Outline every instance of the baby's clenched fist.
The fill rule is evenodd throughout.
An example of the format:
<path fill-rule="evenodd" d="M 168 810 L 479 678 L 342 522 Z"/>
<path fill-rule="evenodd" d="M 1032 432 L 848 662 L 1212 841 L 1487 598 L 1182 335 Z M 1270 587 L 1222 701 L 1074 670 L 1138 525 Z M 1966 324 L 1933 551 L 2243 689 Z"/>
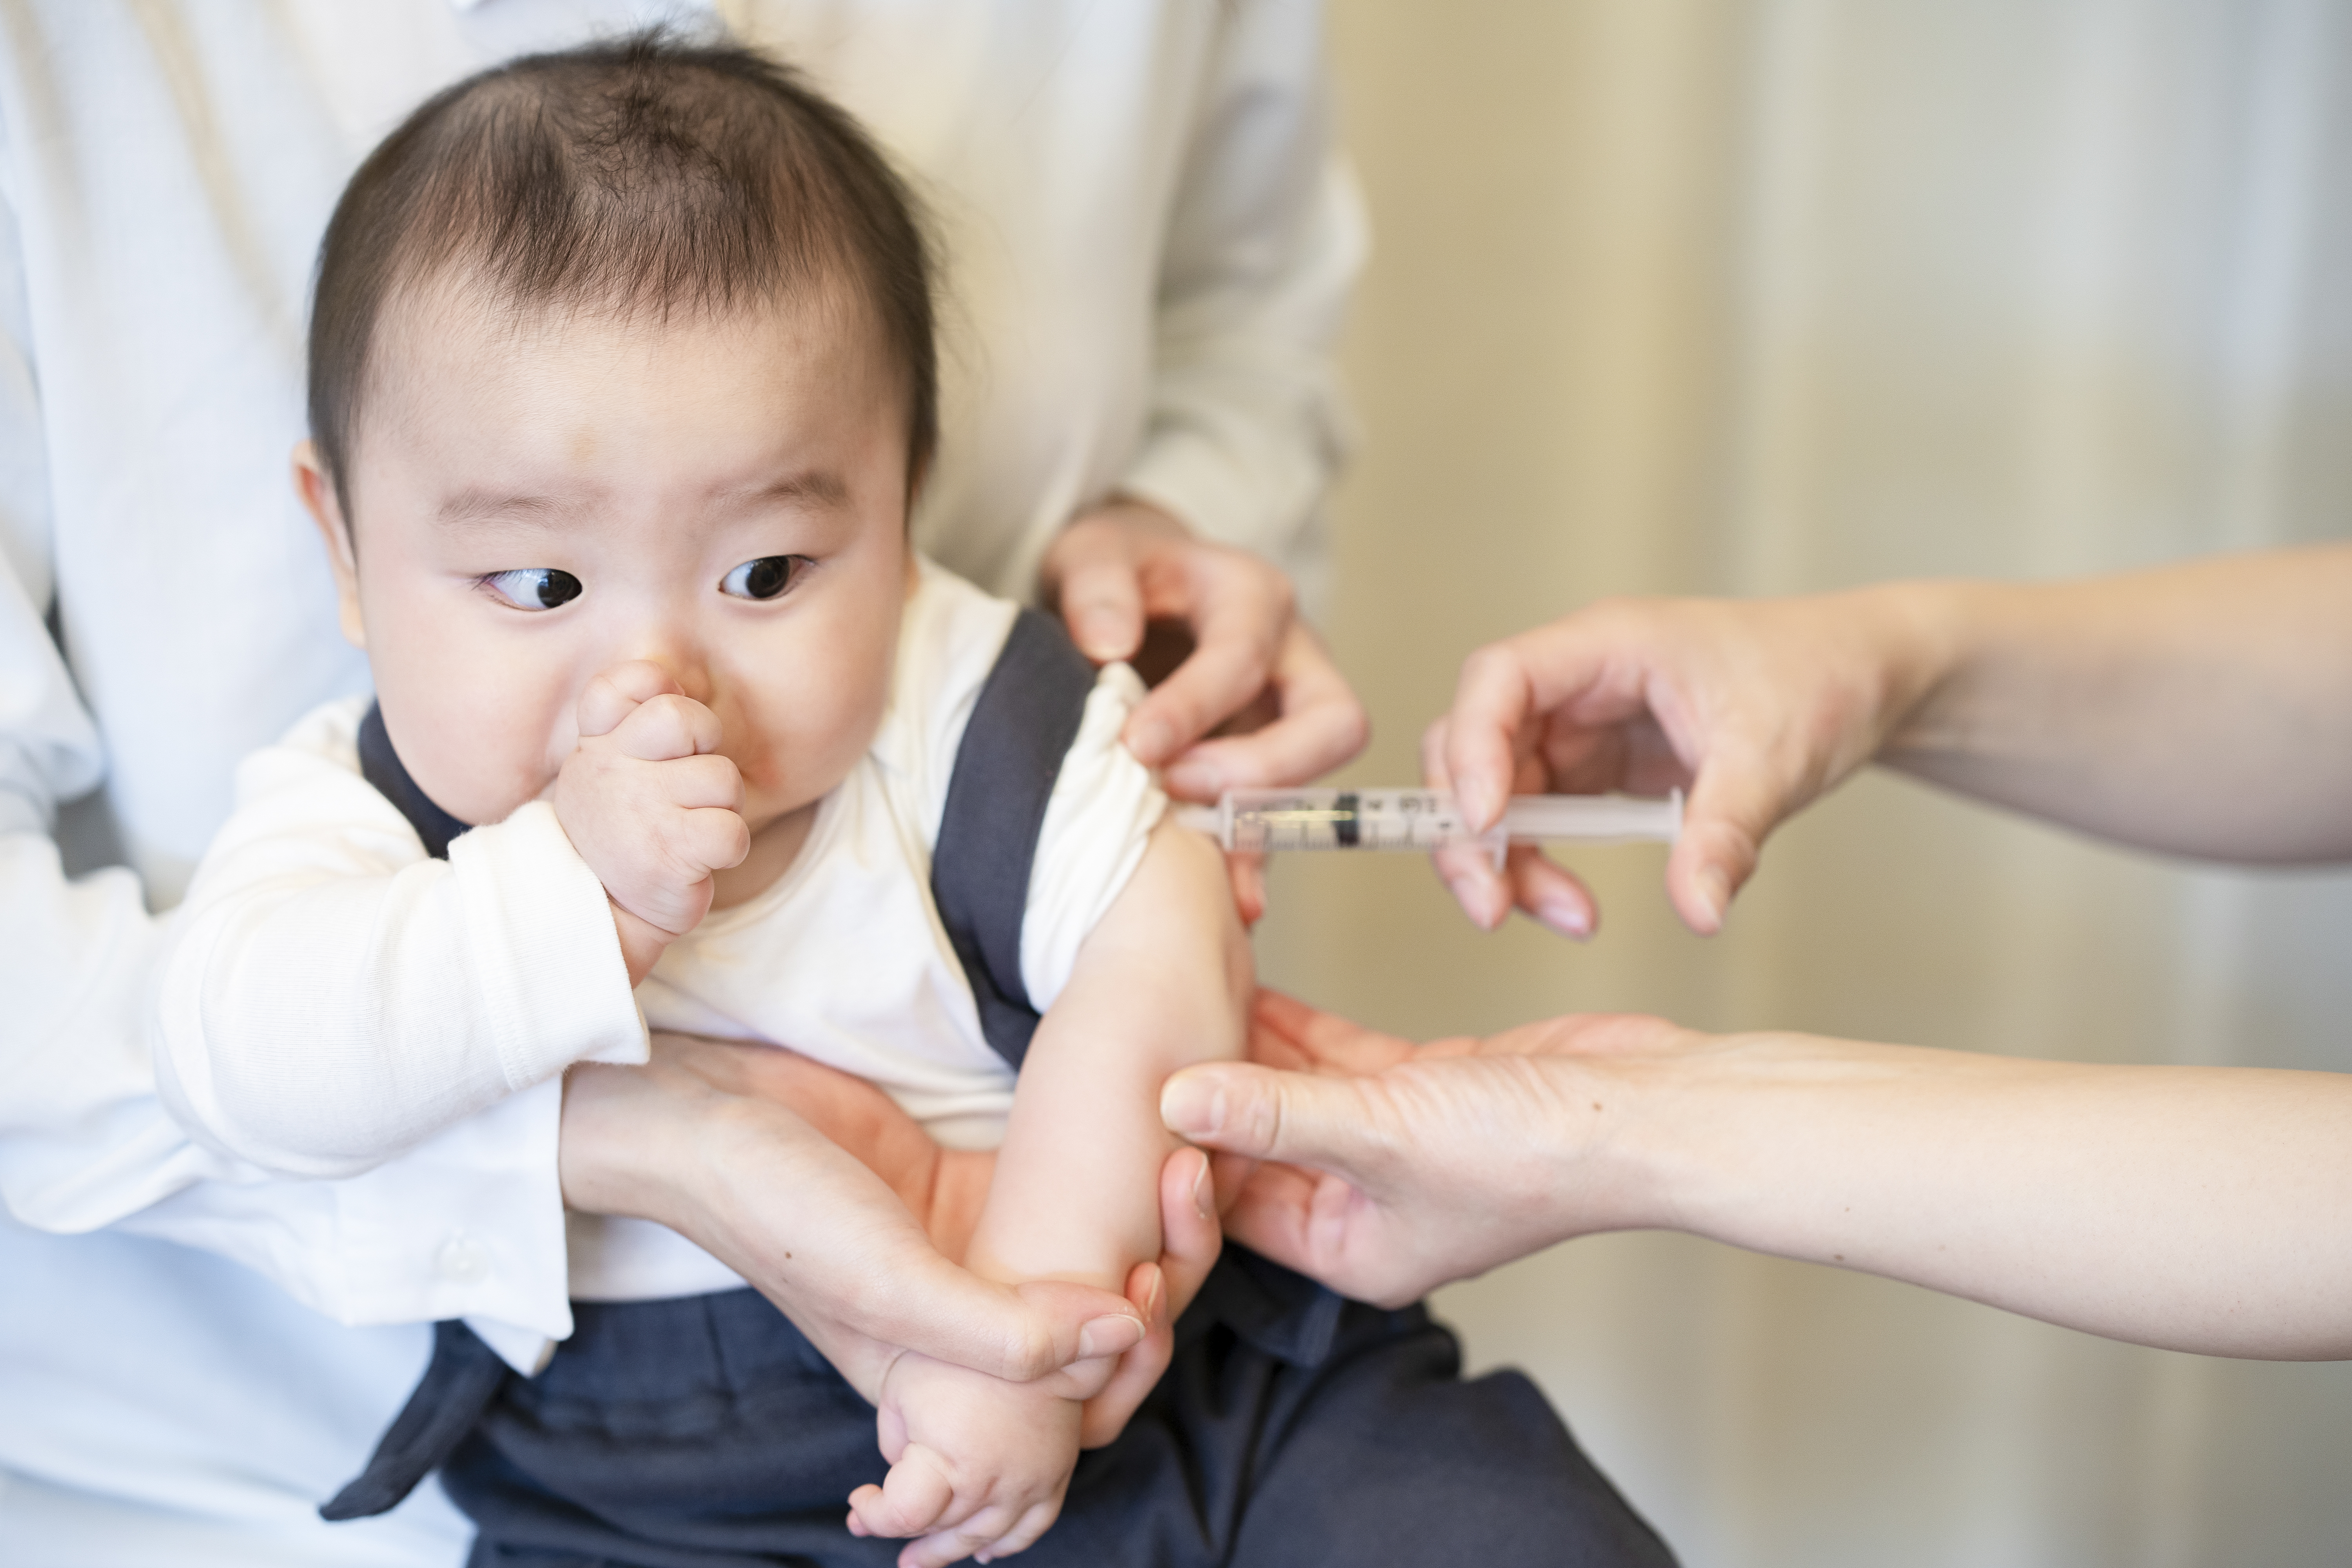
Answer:
<path fill-rule="evenodd" d="M 1014 1384 L 908 1352 L 893 1363 L 879 1391 L 876 1415 L 880 1448 L 891 1467 L 882 1484 L 860 1486 L 850 1497 L 849 1530 L 857 1536 L 915 1537 L 899 1553 L 897 1568 L 940 1568 L 975 1555 L 982 1563 L 1012 1556 L 1034 1542 L 1057 1518 L 1079 1451 L 1081 1405 L 1055 1394 L 1045 1383 Z"/>
<path fill-rule="evenodd" d="M 573 846 L 607 890 L 633 985 L 643 978 L 669 942 L 698 925 L 712 900 L 713 872 L 738 865 L 749 851 L 751 835 L 740 813 L 743 785 L 734 763 L 716 752 L 722 741 L 720 722 L 707 707 L 688 698 L 657 664 L 632 660 L 604 672 L 593 680 L 579 700 L 579 745 L 562 765 L 553 791 L 553 807 Z"/>

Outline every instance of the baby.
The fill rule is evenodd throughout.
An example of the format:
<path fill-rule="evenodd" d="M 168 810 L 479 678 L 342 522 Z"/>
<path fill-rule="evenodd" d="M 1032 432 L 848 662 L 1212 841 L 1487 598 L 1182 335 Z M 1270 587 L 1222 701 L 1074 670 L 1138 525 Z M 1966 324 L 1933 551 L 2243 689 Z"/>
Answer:
<path fill-rule="evenodd" d="M 478 1116 L 577 1061 L 643 1061 L 646 1026 L 783 1044 L 877 1082 L 944 1142 L 1003 1142 L 967 1267 L 1006 1282 L 1057 1278 L 1121 1290 L 1134 1264 L 1158 1255 L 1159 1083 L 1179 1065 L 1238 1051 L 1249 962 L 1214 849 L 1161 820 L 1162 796 L 1116 737 L 1140 686 L 1123 666 L 1079 679 L 1024 824 L 958 760 L 1029 700 L 1008 643 L 1048 667 L 1076 656 L 1036 644 L 1037 622 L 912 554 L 907 518 L 935 439 L 934 352 L 924 247 L 898 183 L 849 119 L 754 54 L 647 37 L 517 63 L 460 83 L 418 110 L 362 165 L 338 206 L 320 257 L 310 341 L 310 439 L 296 450 L 296 483 L 329 548 L 347 635 L 368 650 L 376 699 L 329 704 L 242 768 L 238 801 L 177 915 L 158 1008 L 158 1068 L 173 1108 L 201 1140 L 272 1170 L 347 1176 Z M 904 1563 L 1020 1551 L 1053 1522 L 1079 1448 L 1075 1401 L 906 1354 L 878 1390 L 886 1479 L 850 1497 L 854 1531 L 915 1538 Z M 659 1226 L 572 1220 L 573 1298 L 644 1308 L 750 1296 L 719 1262 Z M 934 858 L 974 804 L 1011 838 L 984 845 L 1013 931 L 965 931 L 933 898 Z M 517 1503 L 522 1463 L 487 1425 L 491 1458 L 451 1464 L 450 1489 L 494 1541 L 503 1521 L 596 1512 L 557 1480 Z"/>

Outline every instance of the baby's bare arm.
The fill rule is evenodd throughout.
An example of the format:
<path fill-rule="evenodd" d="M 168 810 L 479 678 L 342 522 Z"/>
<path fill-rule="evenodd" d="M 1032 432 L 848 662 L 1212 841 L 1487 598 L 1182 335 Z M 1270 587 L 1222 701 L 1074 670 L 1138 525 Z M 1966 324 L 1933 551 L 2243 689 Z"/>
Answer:
<path fill-rule="evenodd" d="M 1181 1067 L 1242 1055 L 1244 1015 L 1254 981 L 1250 952 L 1234 910 L 1221 854 L 1206 839 L 1163 821 L 1127 887 L 1080 949 L 1074 975 L 1038 1027 L 1024 1064 L 1013 1109 L 967 1265 L 985 1277 L 1014 1281 L 1052 1278 L 1119 1289 L 1134 1264 L 1158 1258 L 1160 1245 L 1157 1176 L 1175 1145 L 1156 1110 L 1160 1083 Z"/>
<path fill-rule="evenodd" d="M 1160 1166 L 1175 1147 L 1157 1112 L 1160 1083 L 1181 1066 L 1239 1057 L 1253 971 L 1220 855 L 1208 842 L 1169 823 L 1156 830 L 1133 877 L 1081 948 L 1073 977 L 1038 1027 L 1024 1065 L 1006 1135 L 966 1260 L 973 1273 L 1010 1283 L 1055 1279 L 1121 1289 L 1134 1266 L 1160 1255 Z M 892 1470 L 883 1487 L 863 1487 L 851 1498 L 853 1531 L 918 1538 L 900 1555 L 901 1568 L 935 1568 L 970 1555 L 1005 1556 L 1026 1547 L 1054 1521 L 1080 1445 L 1080 1405 L 908 1355 L 897 1363 L 880 1403 L 879 1435 Z"/>

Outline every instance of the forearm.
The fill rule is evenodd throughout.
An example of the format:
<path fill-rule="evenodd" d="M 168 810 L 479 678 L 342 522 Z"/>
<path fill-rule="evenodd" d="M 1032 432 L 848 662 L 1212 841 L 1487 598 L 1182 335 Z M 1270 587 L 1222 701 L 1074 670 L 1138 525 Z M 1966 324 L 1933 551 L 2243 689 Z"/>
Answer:
<path fill-rule="evenodd" d="M 1241 1055 L 1243 1009 L 1252 984 L 1248 950 L 1234 917 L 1219 858 L 1207 841 L 1163 824 L 1129 885 L 1085 945 L 1072 980 L 1041 1023 L 1030 1048 L 969 1261 L 975 1271 L 1004 1279 L 1064 1279 L 1118 1290 L 1133 1265 L 1158 1258 L 1160 1249 L 1159 1174 L 1176 1142 L 1161 1125 L 1157 1108 L 1160 1085 L 1179 1067 Z"/>
<path fill-rule="evenodd" d="M 2317 1073 L 2049 1063 L 1786 1036 L 1736 1037 L 1672 1059 L 1594 1066 L 1619 1092 L 1600 1096 L 1622 1118 L 1588 1177 L 1628 1196 L 1618 1221 L 1680 1228 L 1760 1251 L 1874 1272 L 2115 1338 L 2207 1353 L 2286 1359 L 2352 1357 L 2352 1080 Z"/>
<path fill-rule="evenodd" d="M 155 1025 L 155 1066 L 166 1105 L 207 1144 L 276 1173 L 335 1178 L 358 1173 L 579 1060 L 643 1060 L 644 1040 L 603 893 L 544 806 L 527 806 L 508 822 L 477 829 L 453 843 L 447 863 L 420 858 L 397 867 L 370 853 L 383 833 L 268 830 L 268 813 L 239 814 L 200 870 L 163 970 Z"/>
<path fill-rule="evenodd" d="M 2228 557 L 2138 574 L 2058 584 L 1910 584 L 1877 591 L 1904 605 L 1944 660 L 1937 677 L 1881 753 L 1883 762 L 1964 793 L 2124 841 L 2167 851 L 2249 861 L 2326 860 L 2352 856 L 2352 547 L 2336 545 Z"/>

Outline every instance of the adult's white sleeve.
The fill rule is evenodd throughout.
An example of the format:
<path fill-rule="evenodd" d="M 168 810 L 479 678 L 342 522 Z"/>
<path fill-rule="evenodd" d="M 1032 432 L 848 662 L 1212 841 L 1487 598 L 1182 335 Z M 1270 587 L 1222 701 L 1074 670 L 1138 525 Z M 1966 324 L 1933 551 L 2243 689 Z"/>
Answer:
<path fill-rule="evenodd" d="M 52 836 L 58 804 L 89 793 L 103 776 L 101 742 L 45 622 L 54 586 L 50 490 L 19 243 L 11 208 L 0 198 L 0 1195 L 19 1216 L 51 1228 L 89 1228 L 201 1175 L 208 1167 L 154 1100 L 145 1068 L 140 1005 L 156 934 L 134 876 L 117 869 L 68 881 Z"/>
<path fill-rule="evenodd" d="M 1367 252 L 1367 229 L 1357 185 L 1332 140 L 1319 5 L 1307 0 L 1228 6 L 1217 62 L 1201 108 L 1165 243 L 1157 306 L 1155 362 L 1146 436 L 1118 488 L 1169 510 L 1206 536 L 1291 560 L 1318 518 L 1321 500 L 1349 447 L 1349 423 L 1330 353 L 1347 296 Z"/>
<path fill-rule="evenodd" d="M 432 859 L 401 814 L 355 771 L 356 701 L 331 705 L 239 766 L 237 808 L 215 838 L 173 921 L 155 1010 L 157 1077 L 165 1102 L 207 1147 L 276 1173 L 313 1178 L 355 1175 L 579 1061 L 644 1062 L 647 1046 L 604 890 L 543 801 L 457 837 L 445 860 Z"/>
<path fill-rule="evenodd" d="M 464 1317 L 494 1332 L 506 1324 L 543 1339 L 568 1336 L 571 1325 L 557 1148 L 561 1084 L 551 1080 L 362 1177 L 333 1182 L 284 1180 L 200 1145 L 172 1117 L 156 1092 L 147 1021 L 161 933 L 134 874 L 118 868 L 68 879 L 53 836 L 58 805 L 89 794 L 104 777 L 105 749 L 46 622 L 53 593 L 51 489 L 16 218 L 0 192 L 0 1201 L 22 1223 L 63 1234 L 112 1227 L 208 1249 L 258 1269 L 299 1300 L 349 1324 L 394 1323 Z"/>

